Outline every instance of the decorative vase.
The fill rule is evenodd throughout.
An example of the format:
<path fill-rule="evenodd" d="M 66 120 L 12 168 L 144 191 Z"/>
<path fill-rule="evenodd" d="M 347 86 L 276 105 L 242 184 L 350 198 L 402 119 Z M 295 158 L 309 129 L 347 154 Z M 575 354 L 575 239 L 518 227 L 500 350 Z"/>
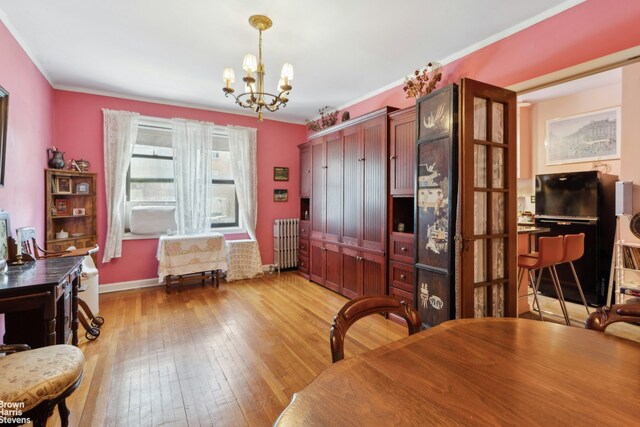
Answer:
<path fill-rule="evenodd" d="M 64 152 L 50 149 L 47 149 L 49 156 L 48 164 L 49 168 L 54 169 L 62 169 L 65 167 Z"/>

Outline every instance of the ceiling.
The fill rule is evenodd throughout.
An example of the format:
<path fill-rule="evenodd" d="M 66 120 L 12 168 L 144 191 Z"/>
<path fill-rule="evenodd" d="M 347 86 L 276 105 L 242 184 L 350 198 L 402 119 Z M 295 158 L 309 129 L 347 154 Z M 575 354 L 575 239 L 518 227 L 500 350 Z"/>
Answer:
<path fill-rule="evenodd" d="M 443 0 L 328 0 L 318 1 L 282 0 L 191 0 L 184 2 L 165 0 L 54 0 L 0 0 L 0 17 L 52 85 L 56 88 L 246 114 L 252 113 L 233 104 L 222 92 L 222 69 L 232 65 L 240 82 L 244 52 L 257 54 L 258 32 L 248 25 L 249 15 L 266 13 L 273 21 L 273 27 L 263 34 L 263 57 L 267 73 L 265 84 L 267 89 L 275 89 L 283 62 L 292 62 L 295 72 L 290 100 L 285 110 L 266 114 L 265 118 L 299 123 L 316 116 L 320 106 L 343 107 L 383 89 L 400 84 L 404 76 L 434 60 L 445 63 L 576 5 L 584 0 Z"/>
<path fill-rule="evenodd" d="M 584 77 L 572 80 L 559 84 L 554 85 L 530 92 L 518 94 L 518 103 L 528 103 L 532 104 L 574 94 L 588 90 L 605 87 L 620 85 L 622 80 L 622 68 L 618 67 L 610 70 L 601 72 Z"/>

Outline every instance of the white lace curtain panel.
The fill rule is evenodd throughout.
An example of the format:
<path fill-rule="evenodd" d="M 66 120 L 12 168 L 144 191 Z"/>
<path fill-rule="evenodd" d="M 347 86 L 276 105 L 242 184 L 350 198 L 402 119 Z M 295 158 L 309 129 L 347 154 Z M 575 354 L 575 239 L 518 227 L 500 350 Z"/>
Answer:
<path fill-rule="evenodd" d="M 177 230 L 179 234 L 188 234 L 203 233 L 209 230 L 210 226 L 209 210 L 211 194 L 211 164 L 213 152 L 214 123 L 193 121 L 181 119 L 172 119 L 172 137 L 174 180 L 176 192 L 176 214 Z"/>
<path fill-rule="evenodd" d="M 138 133 L 139 113 L 103 109 L 104 121 L 104 145 L 105 179 L 107 210 L 107 229 L 105 245 L 103 256 L 103 262 L 109 262 L 113 258 L 121 258 L 122 238 L 124 231 L 125 209 L 125 193 L 126 177 Z"/>
<path fill-rule="evenodd" d="M 174 177 L 176 189 L 176 220 L 180 234 L 202 233 L 208 231 L 210 226 L 209 210 L 210 204 L 211 165 L 214 143 L 214 123 L 172 119 L 172 140 L 174 163 Z M 107 202 L 107 237 L 104 250 L 103 262 L 108 262 L 113 258 L 121 257 L 122 239 L 124 231 L 126 173 L 129 167 L 138 132 L 139 114 L 121 111 L 113 111 L 104 109 L 104 139 L 105 179 Z M 257 204 L 257 129 L 228 126 L 230 157 L 232 174 L 234 179 L 240 214 L 244 225 L 251 239 L 256 240 Z"/>
<path fill-rule="evenodd" d="M 234 179 L 240 212 L 242 216 L 245 227 L 251 239 L 256 240 L 257 204 L 257 130 L 253 128 L 246 128 L 242 127 L 228 126 L 231 168 Z"/>

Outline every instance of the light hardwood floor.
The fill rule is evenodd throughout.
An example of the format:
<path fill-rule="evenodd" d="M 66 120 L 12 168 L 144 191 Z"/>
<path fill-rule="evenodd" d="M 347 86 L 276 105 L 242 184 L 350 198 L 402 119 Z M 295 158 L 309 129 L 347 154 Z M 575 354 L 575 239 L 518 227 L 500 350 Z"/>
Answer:
<path fill-rule="evenodd" d="M 196 285 L 188 286 L 181 292 L 168 293 L 161 287 L 100 295 L 100 313 L 106 320 L 99 338 L 91 343 L 81 338 L 80 346 L 86 357 L 85 376 L 80 387 L 68 400 L 72 425 L 77 426 L 266 426 L 271 425 L 290 400 L 292 394 L 304 387 L 331 363 L 328 339 L 329 329 L 334 315 L 347 300 L 288 271 L 279 275 L 267 275 L 264 279 L 222 283 L 218 289 Z M 358 323 L 350 330 L 345 349 L 347 357 L 407 336 L 406 328 L 378 316 L 372 316 Z M 54 413 L 48 425 L 59 425 L 59 417 Z"/>
<path fill-rule="evenodd" d="M 81 337 L 80 346 L 86 357 L 84 380 L 68 401 L 72 426 L 270 426 L 289 401 L 292 394 L 306 386 L 330 364 L 328 333 L 333 316 L 347 300 L 290 272 L 258 279 L 221 284 L 220 289 L 190 285 L 181 292 L 167 294 L 162 287 L 100 295 L 101 314 L 107 319 L 100 337 L 92 343 Z M 350 329 L 345 348 L 347 357 L 404 337 L 407 333 L 405 328 L 379 316 L 372 316 L 357 323 Z M 629 325 L 613 325 L 609 331 L 640 341 L 640 328 Z M 557 300 L 543 298 L 543 310 L 557 310 Z M 576 305 L 571 308 L 574 319 L 586 316 L 583 306 Z M 49 419 L 49 425 L 60 426 L 57 412 Z M 578 320 L 573 326 L 583 327 Z"/>

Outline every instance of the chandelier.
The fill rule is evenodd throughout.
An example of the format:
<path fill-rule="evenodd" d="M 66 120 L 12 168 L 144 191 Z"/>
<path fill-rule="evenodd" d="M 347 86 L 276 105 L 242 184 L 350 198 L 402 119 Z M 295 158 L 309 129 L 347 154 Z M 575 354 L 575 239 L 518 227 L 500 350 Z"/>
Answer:
<path fill-rule="evenodd" d="M 259 52 L 258 59 L 252 54 L 244 54 L 243 68 L 246 72 L 246 76 L 242 79 L 244 83 L 244 92 L 238 95 L 234 95 L 234 90 L 230 85 L 235 82 L 235 75 L 232 67 L 225 67 L 223 73 L 224 89 L 225 97 L 233 96 L 237 104 L 244 108 L 249 108 L 258 114 L 259 121 L 263 121 L 263 109 L 272 112 L 276 111 L 281 107 L 285 107 L 288 101 L 287 97 L 292 88 L 290 82 L 293 78 L 293 66 L 287 62 L 283 66 L 281 76 L 278 86 L 279 93 L 277 95 L 265 92 L 264 85 L 265 68 L 262 59 L 262 32 L 268 29 L 273 25 L 271 19 L 263 15 L 254 15 L 249 18 L 249 24 L 259 31 Z"/>

